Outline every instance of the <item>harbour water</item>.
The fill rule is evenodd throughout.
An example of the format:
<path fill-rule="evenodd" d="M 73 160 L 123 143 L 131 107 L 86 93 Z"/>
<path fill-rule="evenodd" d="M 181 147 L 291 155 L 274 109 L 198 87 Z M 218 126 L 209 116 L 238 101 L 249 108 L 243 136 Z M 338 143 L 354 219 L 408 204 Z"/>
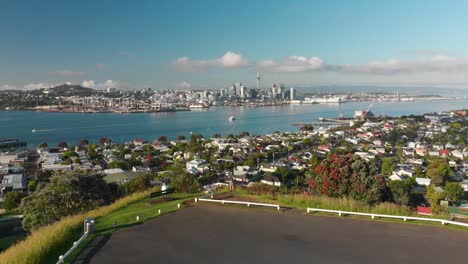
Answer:
<path fill-rule="evenodd" d="M 223 135 L 231 134 L 238 134 L 244 130 L 252 134 L 265 134 L 277 131 L 295 131 L 299 129 L 290 124 L 294 123 L 317 122 L 319 117 L 336 118 L 339 114 L 338 104 L 317 104 L 303 105 L 291 105 L 264 107 L 211 107 L 207 109 L 197 109 L 187 112 L 146 113 L 132 114 L 102 113 L 91 114 L 81 113 L 60 113 L 0 111 L 0 138 L 16 138 L 27 141 L 29 148 L 33 148 L 44 141 L 54 146 L 61 141 L 65 141 L 72 145 L 78 144 L 80 140 L 87 139 L 91 142 L 96 142 L 103 137 L 110 138 L 115 142 L 122 142 L 140 138 L 147 140 L 153 140 L 163 135 L 172 138 L 182 135 L 189 137 L 191 133 L 200 133 L 206 136 L 211 136 L 216 133 Z M 410 103 L 386 102 L 374 102 L 371 111 L 377 114 L 385 114 L 389 116 L 396 116 L 468 108 L 468 99 L 451 99 L 447 100 L 418 101 Z M 371 102 L 342 103 L 343 114 L 348 117 L 352 116 L 355 110 L 367 109 Z M 236 120 L 232 121 L 228 120 L 230 116 L 235 116 Z M 37 129 L 33 134 L 32 129 Z"/>

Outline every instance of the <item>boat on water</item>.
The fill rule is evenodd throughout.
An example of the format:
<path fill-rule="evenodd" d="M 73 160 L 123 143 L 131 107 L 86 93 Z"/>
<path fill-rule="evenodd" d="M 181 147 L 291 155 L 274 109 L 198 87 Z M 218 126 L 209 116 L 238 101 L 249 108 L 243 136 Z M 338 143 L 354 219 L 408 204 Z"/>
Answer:
<path fill-rule="evenodd" d="M 231 121 L 232 121 L 236 120 L 235 116 L 230 116 L 228 120 Z"/>
<path fill-rule="evenodd" d="M 193 104 L 189 105 L 189 108 L 208 108 L 209 106 L 205 104 Z"/>
<path fill-rule="evenodd" d="M 32 129 L 32 133 L 38 132 L 37 131 L 37 129 Z"/>

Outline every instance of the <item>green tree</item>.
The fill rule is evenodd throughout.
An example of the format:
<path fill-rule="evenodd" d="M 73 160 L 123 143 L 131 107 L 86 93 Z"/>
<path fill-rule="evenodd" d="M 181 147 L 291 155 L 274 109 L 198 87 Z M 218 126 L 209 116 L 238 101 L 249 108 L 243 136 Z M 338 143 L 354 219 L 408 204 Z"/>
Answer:
<path fill-rule="evenodd" d="M 392 194 L 393 201 L 398 204 L 402 204 L 407 205 L 413 202 L 412 197 L 410 193 L 411 191 L 417 184 L 416 180 L 413 178 L 408 178 L 408 179 L 401 181 L 391 181 L 388 185 Z"/>
<path fill-rule="evenodd" d="M 459 200 L 463 197 L 464 193 L 464 190 L 462 186 L 455 182 L 451 182 L 446 184 L 444 191 L 446 199 L 447 199 L 452 202 L 455 202 Z"/>
<path fill-rule="evenodd" d="M 381 169 L 383 174 L 386 175 L 391 175 L 393 171 L 397 168 L 397 160 L 394 158 L 392 157 L 382 158 L 382 169 Z"/>
<path fill-rule="evenodd" d="M 331 155 L 323 160 L 315 168 L 315 173 L 309 180 L 309 188 L 314 191 L 327 196 L 334 197 L 349 197 L 356 200 L 365 201 L 371 204 L 388 199 L 388 189 L 382 176 L 378 175 L 379 167 L 373 163 L 368 163 L 356 156 L 350 155 Z"/>
<path fill-rule="evenodd" d="M 81 146 L 85 146 L 89 145 L 89 141 L 86 139 L 84 139 L 80 141 L 79 145 Z"/>
<path fill-rule="evenodd" d="M 120 160 L 116 160 L 118 161 L 113 161 L 110 163 L 109 164 L 109 168 L 119 168 L 123 170 L 125 170 L 129 169 L 129 165 L 130 166 L 127 162 Z"/>
<path fill-rule="evenodd" d="M 44 225 L 50 224 L 61 219 L 62 217 L 88 211 L 95 208 L 106 204 L 112 201 L 114 197 L 107 184 L 99 175 L 73 171 L 62 174 L 58 173 L 51 177 L 49 184 L 41 184 L 34 193 L 22 200 L 20 210 L 23 215 L 23 228 L 28 230 L 35 229 Z"/>
<path fill-rule="evenodd" d="M 178 192 L 195 193 L 199 192 L 201 190 L 201 186 L 200 184 L 195 177 L 184 172 L 180 172 L 176 176 L 172 178 L 171 187 L 178 191 Z"/>
<path fill-rule="evenodd" d="M 433 185 L 432 185 L 427 188 L 427 197 L 432 209 L 434 213 L 437 213 L 441 211 L 440 201 L 444 199 L 445 195 L 443 191 L 440 191 L 436 189 Z"/>
<path fill-rule="evenodd" d="M 8 192 L 5 197 L 5 199 L 3 205 L 3 206 L 6 211 L 10 211 L 16 208 L 20 205 L 21 201 L 22 198 L 26 196 L 22 193 L 18 192 Z"/>
<path fill-rule="evenodd" d="M 68 144 L 66 142 L 62 141 L 63 142 L 59 142 L 57 146 L 58 147 L 64 149 L 62 148 L 67 148 L 68 146 Z"/>
<path fill-rule="evenodd" d="M 314 154 L 313 154 L 310 160 L 311 170 L 315 170 L 315 168 L 320 162 L 319 157 L 318 159 L 318 155 Z"/>
<path fill-rule="evenodd" d="M 32 180 L 28 182 L 28 190 L 31 192 L 35 191 L 37 187 L 38 183 L 38 181 L 36 180 Z"/>
<path fill-rule="evenodd" d="M 453 172 L 449 165 L 445 160 L 441 159 L 435 159 L 429 163 L 428 168 L 426 174 L 430 179 L 431 177 L 431 183 L 437 186 L 439 185 L 443 185 L 449 178 L 453 176 Z"/>
<path fill-rule="evenodd" d="M 44 142 L 38 145 L 40 146 L 37 147 L 42 148 L 48 148 L 48 144 L 45 142 Z"/>
<path fill-rule="evenodd" d="M 128 183 L 128 190 L 131 192 L 143 191 L 147 189 L 151 186 L 150 184 L 152 177 L 151 175 L 141 175 L 132 180 Z"/>

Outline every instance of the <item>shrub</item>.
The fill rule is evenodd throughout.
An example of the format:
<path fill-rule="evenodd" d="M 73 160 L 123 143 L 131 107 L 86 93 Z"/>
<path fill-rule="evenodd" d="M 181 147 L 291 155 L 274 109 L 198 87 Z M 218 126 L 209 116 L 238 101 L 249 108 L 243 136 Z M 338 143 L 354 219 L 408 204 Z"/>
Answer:
<path fill-rule="evenodd" d="M 16 208 L 20 205 L 21 201 L 22 198 L 25 197 L 25 194 L 17 192 L 8 192 L 5 197 L 5 199 L 3 205 L 3 206 L 6 211 L 10 211 Z"/>
<path fill-rule="evenodd" d="M 66 216 L 88 211 L 99 206 L 109 203 L 113 198 L 108 186 L 103 179 L 96 175 L 88 175 L 81 172 L 70 172 L 63 174 L 57 174 L 52 177 L 49 184 L 45 184 L 31 195 L 23 199 L 21 205 L 20 210 L 23 215 L 23 228 L 28 229 L 34 229 L 44 225 L 50 224 Z"/>

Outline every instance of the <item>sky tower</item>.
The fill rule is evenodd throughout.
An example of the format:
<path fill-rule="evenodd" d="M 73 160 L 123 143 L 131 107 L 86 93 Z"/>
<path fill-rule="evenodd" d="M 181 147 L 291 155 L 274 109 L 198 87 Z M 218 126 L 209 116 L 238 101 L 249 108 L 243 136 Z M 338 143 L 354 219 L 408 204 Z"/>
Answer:
<path fill-rule="evenodd" d="M 260 73 L 257 73 L 257 89 L 259 92 L 260 88 Z"/>

